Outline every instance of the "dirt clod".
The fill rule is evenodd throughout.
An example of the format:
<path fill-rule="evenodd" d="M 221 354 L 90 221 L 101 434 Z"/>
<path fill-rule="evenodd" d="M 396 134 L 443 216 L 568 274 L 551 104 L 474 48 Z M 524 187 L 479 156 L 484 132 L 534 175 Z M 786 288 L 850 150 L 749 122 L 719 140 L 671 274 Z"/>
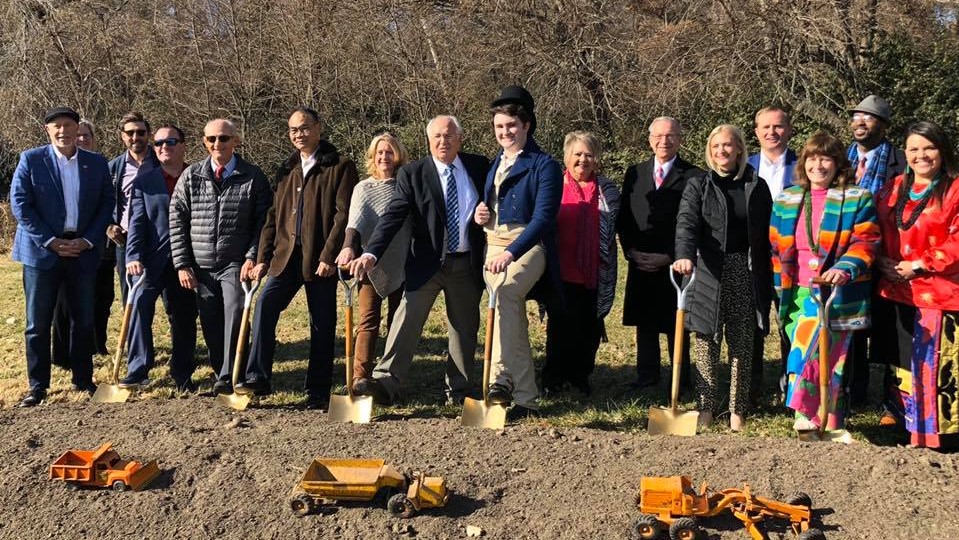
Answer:
<path fill-rule="evenodd" d="M 484 535 L 485 531 L 480 527 L 471 525 L 466 525 L 466 535 L 469 537 L 480 537 Z"/>

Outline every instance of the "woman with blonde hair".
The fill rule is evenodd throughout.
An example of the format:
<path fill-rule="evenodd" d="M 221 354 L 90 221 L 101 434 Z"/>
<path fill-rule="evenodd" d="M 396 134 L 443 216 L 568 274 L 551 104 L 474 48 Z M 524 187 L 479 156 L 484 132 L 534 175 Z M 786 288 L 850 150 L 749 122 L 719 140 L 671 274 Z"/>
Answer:
<path fill-rule="evenodd" d="M 410 227 L 407 223 L 398 233 L 377 264 L 361 281 L 358 297 L 358 320 L 355 341 L 353 387 L 362 386 L 367 378 L 371 376 L 376 345 L 379 335 L 383 299 L 387 299 L 387 329 L 391 324 L 402 295 L 402 285 L 405 280 L 404 267 L 410 240 Z M 387 131 L 373 137 L 366 153 L 366 169 L 369 177 L 356 184 L 352 195 L 344 244 L 335 262 L 340 266 L 346 265 L 363 253 L 363 249 L 373 232 L 380 217 L 386 209 L 395 189 L 395 175 L 398 169 L 408 161 L 408 155 L 400 140 Z"/>
<path fill-rule="evenodd" d="M 758 331 L 769 332 L 768 316 L 772 290 L 771 260 L 768 233 L 771 209 L 771 196 L 766 183 L 748 163 L 744 138 L 739 128 L 726 124 L 714 128 L 707 139 L 705 157 L 709 170 L 702 176 L 690 179 L 684 191 L 677 220 L 674 270 L 688 276 L 695 270 L 697 279 L 688 285 L 686 328 L 695 334 L 693 349 L 694 375 L 700 410 L 700 426 L 711 423 L 720 403 L 718 369 L 723 336 L 728 346 L 731 368 L 729 395 L 730 427 L 733 431 L 741 431 L 747 410 L 754 334 Z"/>
<path fill-rule="evenodd" d="M 563 302 L 562 308 L 553 302 L 548 314 L 546 338 L 546 362 L 542 372 L 543 386 L 549 392 L 563 390 L 568 383 L 588 397 L 591 392 L 589 377 L 594 368 L 597 351 L 601 338 L 605 334 L 604 319 L 611 309 L 616 284 L 617 264 L 615 225 L 620 203 L 620 193 L 615 184 L 600 173 L 601 145 L 599 138 L 591 132 L 575 131 L 566 135 L 564 146 L 564 162 L 563 193 L 556 221 L 556 237 Z"/>

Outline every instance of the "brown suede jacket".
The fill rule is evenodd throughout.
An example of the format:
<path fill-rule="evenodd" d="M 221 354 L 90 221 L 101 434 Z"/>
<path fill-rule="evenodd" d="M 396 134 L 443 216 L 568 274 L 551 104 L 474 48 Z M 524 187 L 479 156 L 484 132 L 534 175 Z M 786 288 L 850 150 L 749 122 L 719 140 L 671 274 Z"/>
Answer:
<path fill-rule="evenodd" d="M 282 273 L 288 263 L 297 241 L 296 234 L 297 212 L 301 212 L 300 243 L 302 247 L 302 271 L 305 282 L 312 280 L 321 261 L 332 265 L 343 243 L 352 191 L 358 180 L 358 174 L 353 161 L 340 155 L 335 147 L 327 141 L 322 141 L 315 155 L 317 160 L 304 179 L 299 152 L 294 152 L 281 166 L 278 172 L 274 199 L 260 236 L 257 263 L 269 263 L 269 276 L 276 277 Z"/>

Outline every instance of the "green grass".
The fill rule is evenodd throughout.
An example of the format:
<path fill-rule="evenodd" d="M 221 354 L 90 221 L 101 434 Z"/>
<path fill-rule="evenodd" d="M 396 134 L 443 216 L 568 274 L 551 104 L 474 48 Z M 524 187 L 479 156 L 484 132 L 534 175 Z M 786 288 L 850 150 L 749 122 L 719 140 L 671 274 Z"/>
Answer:
<path fill-rule="evenodd" d="M 668 403 L 666 383 L 655 389 L 633 390 L 629 385 L 635 378 L 635 328 L 621 326 L 624 271 L 620 275 L 618 302 L 606 320 L 609 342 L 600 344 L 596 369 L 592 377 L 593 393 L 588 399 L 575 391 L 541 399 L 542 417 L 537 421 L 560 427 L 573 426 L 628 432 L 645 432 L 649 407 Z M 405 396 L 397 405 L 385 409 L 377 407 L 377 414 L 456 417 L 461 408 L 443 405 L 443 382 L 447 323 L 441 294 L 424 329 Z M 4 257 L 0 266 L 0 319 L 0 399 L 8 407 L 14 405 L 26 390 L 26 380 L 23 339 L 24 309 L 20 266 Z M 274 384 L 276 393 L 259 401 L 258 407 L 293 407 L 303 399 L 302 388 L 309 346 L 308 317 L 304 295 L 300 293 L 281 317 L 275 363 Z M 778 403 L 778 362 L 765 365 L 766 384 L 760 409 L 749 416 L 744 434 L 748 436 L 792 437 L 792 419 Z M 167 368 L 170 352 L 169 327 L 159 304 L 155 325 L 157 366 L 151 373 L 152 385 L 140 393 L 138 399 L 166 399 L 176 396 Z M 878 414 L 870 412 L 851 417 L 849 427 L 858 439 L 887 444 L 898 442 L 894 436 L 877 429 Z M 54 367 L 49 402 L 80 401 L 87 399 L 82 393 L 70 391 L 70 373 Z M 545 360 L 545 324 L 539 321 L 536 305 L 531 302 L 528 306 L 530 335 L 537 366 Z M 334 381 L 344 381 L 342 323 L 338 332 Z M 113 357 L 99 356 L 95 358 L 95 376 L 98 381 L 108 380 Z M 108 337 L 108 349 L 115 350 L 119 319 L 119 299 L 114 305 Z M 193 376 L 202 388 L 210 386 L 211 369 L 204 365 Z M 482 343 L 479 343 L 472 375 L 478 380 L 481 375 Z M 766 342 L 766 358 L 778 357 L 778 344 L 770 336 Z M 710 432 L 725 432 L 726 416 L 720 415 Z M 689 410 L 695 407 L 692 395 L 684 395 L 682 407 Z M 205 358 L 206 350 L 200 334 L 197 359 Z M 668 380 L 668 360 L 664 358 L 662 380 Z M 385 338 L 385 328 L 377 348 L 381 355 Z M 341 382 L 334 391 L 342 392 L 345 384 Z M 477 309 L 485 310 L 485 299 Z M 664 336 L 661 349 L 666 353 Z M 480 340 L 486 334 L 481 327 Z"/>

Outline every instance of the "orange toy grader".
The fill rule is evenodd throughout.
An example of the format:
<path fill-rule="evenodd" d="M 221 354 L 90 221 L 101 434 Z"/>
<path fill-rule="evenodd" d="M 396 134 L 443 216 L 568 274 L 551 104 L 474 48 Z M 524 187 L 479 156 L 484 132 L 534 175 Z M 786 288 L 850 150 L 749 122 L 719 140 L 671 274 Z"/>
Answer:
<path fill-rule="evenodd" d="M 122 491 L 129 489 L 140 490 L 159 476 L 160 471 L 155 460 L 144 464 L 140 462 L 122 460 L 117 452 L 111 449 L 111 443 L 105 443 L 95 450 L 68 450 L 57 459 L 50 467 L 49 478 L 64 480 L 71 487 L 110 487 L 115 490 Z"/>
<path fill-rule="evenodd" d="M 799 540 L 826 540 L 822 531 L 809 527 L 811 515 L 811 499 L 807 494 L 796 493 L 784 503 L 752 495 L 749 485 L 745 484 L 743 489 L 728 489 L 710 494 L 705 482 L 698 493 L 693 488 L 692 482 L 685 476 L 667 477 L 642 477 L 638 502 L 643 515 L 636 519 L 631 528 L 631 535 L 634 540 L 650 540 L 658 538 L 667 529 L 672 540 L 694 540 L 705 537 L 696 519 L 715 516 L 727 509 L 742 522 L 753 540 L 768 540 L 766 536 L 756 525 L 767 518 L 788 520 Z"/>

